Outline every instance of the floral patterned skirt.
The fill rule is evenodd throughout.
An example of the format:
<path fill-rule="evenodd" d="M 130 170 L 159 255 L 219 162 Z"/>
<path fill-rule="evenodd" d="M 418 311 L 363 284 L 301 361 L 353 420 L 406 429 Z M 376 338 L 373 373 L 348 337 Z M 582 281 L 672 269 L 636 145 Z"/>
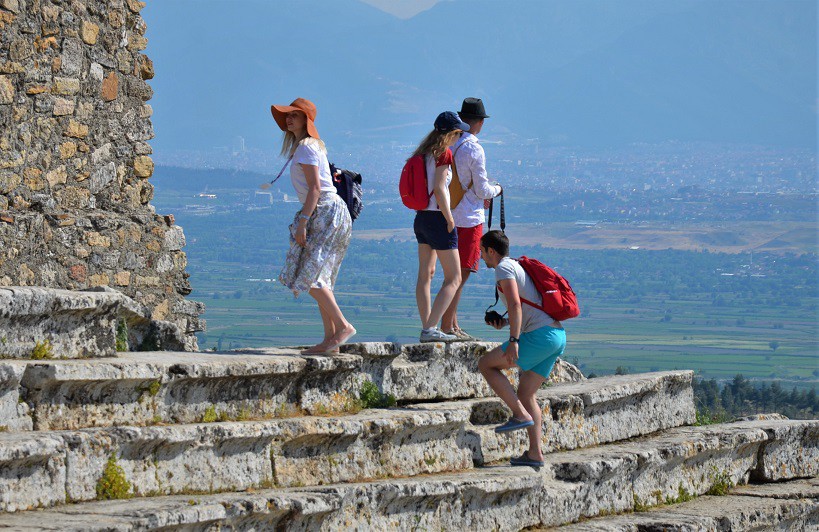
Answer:
<path fill-rule="evenodd" d="M 307 223 L 306 247 L 302 247 L 297 244 L 294 235 L 298 225 L 301 210 L 297 211 L 290 227 L 289 247 L 284 266 L 279 277 L 279 282 L 294 292 L 294 297 L 311 288 L 325 288 L 333 289 L 341 263 L 345 255 L 351 238 L 352 222 L 346 204 L 335 192 L 321 192 L 316 208 Z"/>

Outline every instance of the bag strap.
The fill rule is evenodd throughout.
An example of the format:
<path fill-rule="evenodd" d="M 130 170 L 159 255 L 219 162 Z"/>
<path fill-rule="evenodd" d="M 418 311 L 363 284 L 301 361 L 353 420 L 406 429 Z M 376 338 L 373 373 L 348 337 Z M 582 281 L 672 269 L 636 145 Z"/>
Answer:
<path fill-rule="evenodd" d="M 453 163 L 452 162 L 453 172 L 453 178 L 458 180 L 459 184 L 460 182 L 459 175 L 455 161 L 455 156 L 457 152 L 466 142 L 466 141 L 459 143 L 452 155 L 452 159 Z M 472 186 L 473 182 L 472 178 L 470 176 L 470 181 L 465 191 L 465 192 L 469 190 Z"/>
<path fill-rule="evenodd" d="M 500 198 L 500 226 L 501 232 L 505 232 L 506 223 L 505 218 L 505 210 L 503 192 L 502 190 L 501 193 L 498 197 Z M 493 213 L 494 198 L 490 199 L 489 212 L 488 229 L 491 230 Z"/>
<path fill-rule="evenodd" d="M 274 184 L 283 174 L 285 170 L 293 158 L 295 154 L 291 154 L 278 174 L 270 183 L 270 185 Z"/>

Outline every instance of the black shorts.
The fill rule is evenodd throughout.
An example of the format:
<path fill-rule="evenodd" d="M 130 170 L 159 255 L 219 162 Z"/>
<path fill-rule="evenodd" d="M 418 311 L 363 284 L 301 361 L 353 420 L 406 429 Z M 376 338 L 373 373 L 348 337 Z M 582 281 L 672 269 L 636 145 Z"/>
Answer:
<path fill-rule="evenodd" d="M 414 223 L 414 230 L 418 244 L 427 244 L 434 250 L 446 250 L 458 248 L 458 242 L 457 227 L 450 232 L 447 231 L 447 224 L 443 214 L 439 211 L 417 211 Z"/>

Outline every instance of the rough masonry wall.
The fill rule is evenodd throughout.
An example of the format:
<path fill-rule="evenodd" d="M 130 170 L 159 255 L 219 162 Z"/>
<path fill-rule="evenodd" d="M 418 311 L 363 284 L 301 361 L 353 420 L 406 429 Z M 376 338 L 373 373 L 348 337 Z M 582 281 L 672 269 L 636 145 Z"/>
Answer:
<path fill-rule="evenodd" d="M 189 350 L 197 348 L 193 332 L 202 328 L 199 318 L 205 307 L 183 298 L 190 293 L 182 228 L 175 225 L 172 216 L 158 216 L 149 202 L 153 196 L 151 148 L 147 141 L 153 137 L 148 79 L 153 78 L 153 62 L 141 52 L 146 48 L 145 23 L 139 13 L 145 4 L 137 0 L 0 0 L 0 223 L 0 286 L 33 285 L 57 288 L 81 289 L 102 285 L 114 287 L 147 307 L 152 319 L 174 323 L 186 336 Z"/>

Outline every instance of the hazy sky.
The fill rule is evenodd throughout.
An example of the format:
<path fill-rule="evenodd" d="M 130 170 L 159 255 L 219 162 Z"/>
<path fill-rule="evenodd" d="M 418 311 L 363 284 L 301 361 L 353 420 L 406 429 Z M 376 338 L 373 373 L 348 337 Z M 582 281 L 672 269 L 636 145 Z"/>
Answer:
<path fill-rule="evenodd" d="M 694 141 L 816 146 L 816 0 L 616 0 L 231 0 L 154 0 L 142 11 L 148 26 L 148 55 L 154 62 L 154 149 L 211 149 L 244 137 L 247 147 L 266 147 L 277 132 L 269 110 L 272 103 L 290 103 L 297 95 L 313 100 L 319 108 L 318 128 L 328 140 L 356 145 L 377 142 L 414 142 L 424 134 L 440 110 L 457 110 L 466 95 L 483 98 L 492 122 L 482 133 L 486 141 L 538 138 L 555 145 L 619 145 L 636 142 Z"/>

